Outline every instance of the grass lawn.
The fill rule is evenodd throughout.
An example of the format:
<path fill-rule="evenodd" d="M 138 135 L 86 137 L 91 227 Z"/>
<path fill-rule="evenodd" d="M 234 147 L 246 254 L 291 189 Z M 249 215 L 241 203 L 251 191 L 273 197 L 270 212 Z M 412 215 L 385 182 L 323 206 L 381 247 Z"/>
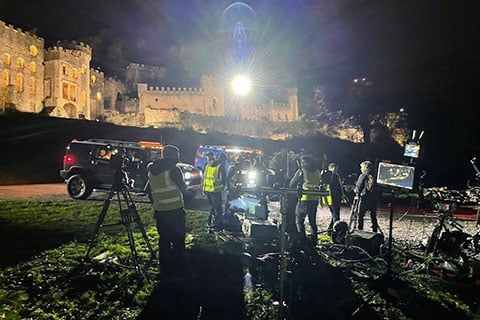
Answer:
<path fill-rule="evenodd" d="M 183 277 L 172 282 L 161 280 L 156 261 L 150 261 L 148 249 L 138 228 L 132 228 L 142 268 L 142 276 L 138 277 L 129 260 L 131 252 L 125 226 L 104 226 L 100 231 L 98 242 L 92 247 L 91 258 L 101 255 L 101 259 L 84 259 L 91 237 L 104 203 L 91 201 L 26 201 L 0 200 L 0 319 L 258 319 L 289 319 L 479 319 L 479 287 L 462 281 L 448 282 L 429 275 L 425 268 L 429 260 L 408 250 L 396 250 L 392 264 L 392 272 L 395 277 L 387 281 L 381 276 L 385 270 L 385 256 L 359 258 L 358 249 L 332 244 L 328 237 L 321 237 L 317 253 L 310 256 L 290 251 L 285 262 L 285 274 L 279 273 L 282 260 L 279 254 L 279 242 L 248 241 L 240 235 L 225 233 L 210 234 L 206 229 L 207 211 L 187 211 L 187 254 Z M 158 237 L 150 205 L 138 203 L 137 207 L 150 242 L 156 253 Z M 117 223 L 120 218 L 117 204 L 113 202 L 106 215 L 105 224 Z M 247 269 L 253 277 L 253 287 L 246 291 L 243 282 Z M 417 263 L 414 269 L 406 267 L 405 260 L 412 257 Z M 277 302 L 281 298 L 287 303 L 281 307 Z"/>

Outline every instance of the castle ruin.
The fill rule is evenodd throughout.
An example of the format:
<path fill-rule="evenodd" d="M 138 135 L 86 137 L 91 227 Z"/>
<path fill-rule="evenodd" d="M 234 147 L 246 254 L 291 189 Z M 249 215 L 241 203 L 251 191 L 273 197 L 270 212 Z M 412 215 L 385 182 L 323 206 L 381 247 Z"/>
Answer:
<path fill-rule="evenodd" d="M 296 87 L 285 89 L 283 102 L 270 101 L 261 105 L 252 105 L 238 98 L 232 98 L 217 77 L 208 75 L 202 77 L 200 88 L 149 87 L 149 81 L 159 83 L 165 73 L 161 68 L 132 64 L 127 68 L 124 81 L 107 77 L 99 70 L 91 68 L 92 50 L 90 46 L 81 42 L 58 42 L 53 46 L 45 49 L 44 39 L 36 35 L 26 32 L 0 21 L 0 54 L 2 58 L 0 70 L 2 76 L 0 90 L 0 112 L 12 110 L 36 113 L 43 112 L 52 116 L 77 119 L 117 121 L 113 120 L 125 114 L 135 115 L 136 126 L 159 126 L 170 123 L 179 123 L 181 112 L 213 117 L 235 117 L 240 119 L 290 122 L 298 120 L 298 96 Z"/>

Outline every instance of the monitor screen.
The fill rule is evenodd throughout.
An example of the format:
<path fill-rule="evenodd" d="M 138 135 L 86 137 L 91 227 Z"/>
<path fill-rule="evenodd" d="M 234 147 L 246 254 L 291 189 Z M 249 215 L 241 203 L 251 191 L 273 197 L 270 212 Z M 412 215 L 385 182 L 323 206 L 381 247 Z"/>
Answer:
<path fill-rule="evenodd" d="M 420 149 L 420 145 L 415 143 L 410 142 L 405 145 L 404 156 L 414 158 L 418 158 L 419 156 Z"/>
<path fill-rule="evenodd" d="M 414 167 L 394 164 L 382 162 L 380 162 L 378 167 L 377 184 L 387 186 L 389 186 L 406 189 L 413 189 L 414 179 Z"/>

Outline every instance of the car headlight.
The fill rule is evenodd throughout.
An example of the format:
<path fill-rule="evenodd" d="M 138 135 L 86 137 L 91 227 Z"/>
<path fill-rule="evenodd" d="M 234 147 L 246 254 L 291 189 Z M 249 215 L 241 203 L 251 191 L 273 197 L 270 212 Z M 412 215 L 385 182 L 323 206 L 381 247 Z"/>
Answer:
<path fill-rule="evenodd" d="M 185 180 L 186 179 L 190 179 L 191 177 L 191 173 L 190 172 L 186 172 L 184 175 Z"/>

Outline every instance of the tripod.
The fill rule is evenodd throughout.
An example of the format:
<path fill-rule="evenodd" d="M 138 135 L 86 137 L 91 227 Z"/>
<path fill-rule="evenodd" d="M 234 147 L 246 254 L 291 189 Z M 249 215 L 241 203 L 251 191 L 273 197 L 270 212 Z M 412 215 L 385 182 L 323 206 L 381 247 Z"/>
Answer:
<path fill-rule="evenodd" d="M 122 225 L 126 226 L 133 265 L 136 274 L 140 279 L 142 272 L 139 263 L 139 258 L 132 231 L 132 223 L 135 223 L 139 229 L 150 253 L 151 261 L 153 261 L 155 257 L 155 253 L 150 243 L 134 202 L 128 189 L 124 181 L 126 173 L 121 170 L 117 170 L 114 174 L 114 182 L 104 202 L 103 207 L 95 226 L 94 233 L 85 256 L 85 259 L 89 260 L 89 256 L 92 249 L 98 238 L 99 231 L 104 225 L 104 221 L 110 205 L 116 197 L 118 204 L 121 221 L 110 225 Z"/>

